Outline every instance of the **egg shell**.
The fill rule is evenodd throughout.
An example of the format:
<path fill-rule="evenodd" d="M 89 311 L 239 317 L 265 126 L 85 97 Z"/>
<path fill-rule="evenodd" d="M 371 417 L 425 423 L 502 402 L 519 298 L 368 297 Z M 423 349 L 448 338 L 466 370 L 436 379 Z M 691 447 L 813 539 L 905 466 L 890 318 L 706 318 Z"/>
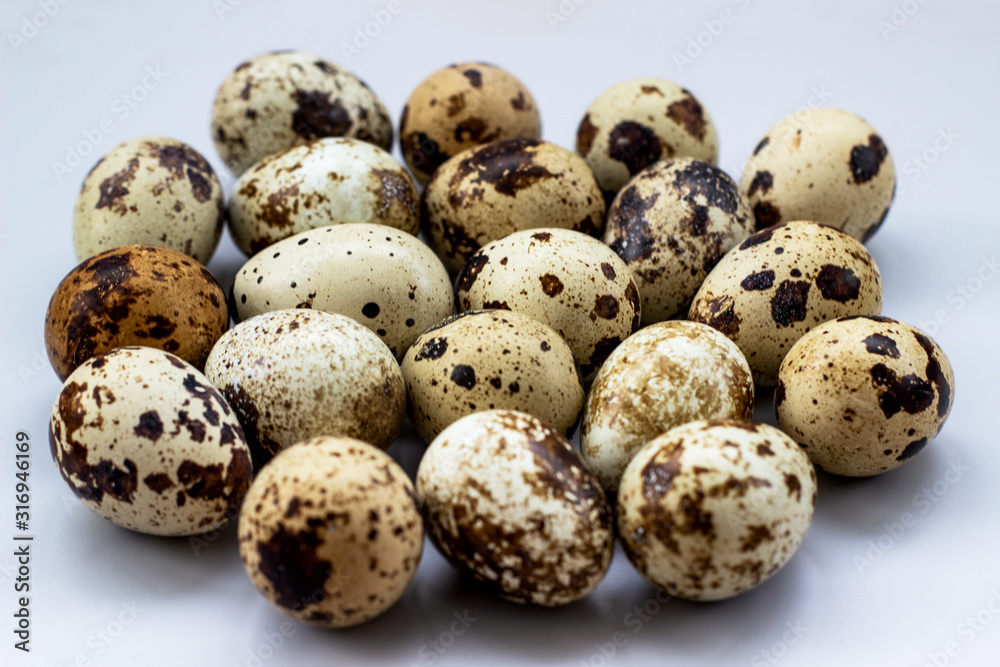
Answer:
<path fill-rule="evenodd" d="M 229 226 L 237 246 L 247 255 L 252 255 L 281 240 L 311 229 L 342 223 L 374 223 L 396 228 L 415 235 L 419 227 L 418 193 L 408 173 L 389 153 L 374 145 L 359 140 L 343 138 L 328 138 L 295 147 L 262 160 L 238 179 L 229 203 Z"/>
<path fill-rule="evenodd" d="M 635 454 L 649 441 L 674 427 L 693 421 L 716 418 L 749 419 L 753 413 L 755 394 L 750 368 L 736 344 L 712 327 L 697 322 L 671 321 L 647 326 L 628 338 L 612 353 L 596 376 L 586 399 L 580 437 L 580 451 L 610 494 L 616 492 L 624 469 Z"/>
<path fill-rule="evenodd" d="M 619 83 L 604 91 L 588 108 L 577 130 L 576 150 L 587 162 L 609 200 L 634 176 L 643 169 L 662 159 L 687 156 L 715 164 L 718 154 L 718 138 L 714 124 L 700 102 L 687 90 L 672 82 L 656 78 L 636 78 Z"/>
<path fill-rule="evenodd" d="M 570 348 L 554 330 L 524 314 L 510 311 L 491 310 L 467 312 L 447 319 L 423 333 L 406 354 L 401 365 L 406 384 L 410 420 L 421 437 L 429 443 L 446 427 L 465 415 L 489 409 L 517 410 L 531 414 L 562 433 L 568 434 L 573 430 L 583 406 L 584 388 Z"/>
<path fill-rule="evenodd" d="M 899 467 L 917 455 L 941 431 L 953 403 L 955 378 L 946 354 L 931 338 L 911 325 L 883 317 L 848 317 L 824 323 L 806 334 L 792 347 L 782 364 L 775 389 L 774 404 L 780 427 L 803 446 L 812 461 L 829 473 L 854 477 L 877 475 Z"/>
<path fill-rule="evenodd" d="M 795 221 L 756 232 L 724 256 L 705 280 L 693 300 L 688 317 L 719 329 L 737 344 L 746 357 L 758 386 L 774 386 L 782 358 L 795 342 L 810 329 L 827 320 L 853 315 L 877 315 L 881 313 L 883 290 L 878 267 L 860 242 L 838 230 L 809 221 Z"/>
<path fill-rule="evenodd" d="M 239 517 L 239 547 L 244 566 L 255 587 L 277 608 L 295 619 L 330 628 L 343 628 L 366 622 L 386 611 L 402 596 L 416 572 L 423 551 L 424 529 L 411 482 L 404 471 L 387 454 L 364 442 L 343 437 L 318 437 L 284 450 L 264 467 L 251 486 Z"/>
<path fill-rule="evenodd" d="M 774 575 L 797 551 L 813 519 L 817 489 L 815 470 L 804 452 L 791 438 L 772 426 L 742 420 L 707 420 L 679 426 L 649 442 L 630 463 L 623 474 L 618 497 L 618 529 L 624 551 L 637 570 L 653 584 L 680 598 L 705 601 L 729 598 L 749 590 Z"/>
<path fill-rule="evenodd" d="M 377 224 L 353 223 L 316 229 L 287 238 L 251 258 L 237 273 L 231 294 L 233 311 L 240 320 L 269 311 L 290 308 L 309 308 L 342 314 L 354 319 L 376 333 L 399 360 L 420 333 L 454 313 L 454 296 L 448 273 L 431 249 L 412 235 Z"/>
<path fill-rule="evenodd" d="M 883 140 L 867 122 L 852 113 L 834 108 L 821 107 L 801 110 L 782 119 L 772 127 L 758 144 L 743 173 L 740 188 L 754 213 L 758 229 L 793 220 L 814 220 L 839 229 L 859 240 L 866 241 L 879 228 L 886 216 L 895 193 L 895 173 L 893 161 Z"/>
<path fill-rule="evenodd" d="M 393 441 L 404 416 L 406 397 L 402 374 L 389 348 L 369 329 L 343 315 L 307 309 L 286 309 L 260 314 L 237 325 L 219 340 L 206 361 L 206 375 L 232 405 L 244 429 L 257 469 L 280 450 L 303 440 L 322 435 L 346 436 L 362 440 L 385 450 Z"/>
<path fill-rule="evenodd" d="M 86 361 L 72 373 L 63 386 L 51 412 L 49 437 L 52 455 L 64 480 L 87 507 L 114 524 L 143 533 L 167 536 L 195 535 L 224 526 L 236 513 L 249 486 L 252 474 L 250 452 L 236 416 L 224 399 L 198 370 L 175 355 L 148 347 L 124 347 Z"/>
<path fill-rule="evenodd" d="M 366 141 L 389 151 L 393 142 L 393 126 L 385 107 L 377 95 L 352 73 L 318 56 L 304 52 L 285 51 L 263 54 L 241 64 L 225 79 L 218 91 L 213 104 L 211 126 L 215 145 L 223 161 L 234 175 L 238 176 L 265 157 L 318 138 L 343 136 Z"/>
<path fill-rule="evenodd" d="M 522 83 L 509 73 L 495 66 L 482 63 L 461 63 L 451 65 L 434 73 L 421 82 L 408 98 L 400 119 L 399 135 L 401 152 L 407 164 L 418 181 L 425 184 L 436 168 L 465 149 L 499 140 L 520 137 L 537 138 L 541 137 L 541 121 L 534 99 Z"/>
<path fill-rule="evenodd" d="M 143 244 L 162 246 L 181 252 L 204 264 L 208 263 L 217 246 L 226 217 L 223 189 L 213 169 L 201 154 L 183 142 L 163 137 L 148 137 L 126 141 L 109 151 L 90 171 L 84 181 L 77 199 L 73 223 L 74 246 L 77 260 L 82 261 L 106 250 L 124 245 Z"/>
<path fill-rule="evenodd" d="M 616 346 L 640 326 L 640 301 L 639 292 L 626 265 L 608 246 L 582 233 L 564 229 L 544 228 L 518 232 L 488 244 L 471 257 L 456 281 L 460 310 L 504 309 L 523 313 L 553 328 L 569 345 L 585 381 L 589 380 Z"/>
<path fill-rule="evenodd" d="M 676 158 L 658 162 L 639 173 L 619 192 L 609 209 L 603 240 L 625 261 L 636 280 L 642 299 L 642 321 L 647 324 L 663 321 L 686 312 L 691 300 L 710 271 L 725 253 L 748 236 L 752 230 L 752 214 L 740 195 L 736 183 L 713 164 L 690 158 Z"/>
<path fill-rule="evenodd" d="M 436 547 L 458 569 L 487 584 L 489 588 L 508 600 L 547 606 L 565 605 L 590 593 L 606 575 L 614 552 L 613 514 L 596 477 L 566 439 L 534 417 L 520 412 L 495 410 L 467 416 L 449 426 L 429 445 L 417 472 L 417 494 L 425 510 L 429 534 Z"/>
<path fill-rule="evenodd" d="M 500 141 L 466 150 L 451 158 L 437 170 L 422 194 L 421 221 L 429 242 L 451 271 L 458 271 L 473 253 L 487 243 L 521 230 L 540 228 L 565 228 L 596 235 L 603 226 L 605 210 L 604 199 L 588 166 L 580 157 L 556 145 L 535 139 L 520 138 Z"/>
<path fill-rule="evenodd" d="M 225 294 L 212 274 L 195 260 L 179 252 L 158 246 L 130 245 L 107 250 L 81 263 L 60 282 L 50 300 L 45 319 L 45 342 L 49 360 L 60 380 L 65 380 L 74 369 L 89 358 L 129 344 L 165 349 L 201 370 L 212 347 L 228 327 L 229 317 Z"/>

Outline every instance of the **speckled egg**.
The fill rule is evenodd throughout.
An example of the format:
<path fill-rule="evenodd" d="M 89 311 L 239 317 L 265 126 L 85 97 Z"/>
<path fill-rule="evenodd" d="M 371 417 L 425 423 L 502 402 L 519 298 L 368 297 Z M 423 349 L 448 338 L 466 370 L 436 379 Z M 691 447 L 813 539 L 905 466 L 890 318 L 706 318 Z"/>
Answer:
<path fill-rule="evenodd" d="M 746 357 L 758 385 L 773 386 L 783 357 L 795 342 L 811 328 L 830 319 L 852 315 L 879 315 L 882 305 L 882 285 L 878 267 L 860 242 L 838 230 L 808 221 L 794 221 L 788 224 L 767 228 L 752 235 L 724 256 L 708 276 L 695 296 L 689 312 L 689 319 L 709 324 L 735 341 Z"/>
<path fill-rule="evenodd" d="M 534 99 L 522 83 L 503 69 L 483 63 L 462 63 L 451 65 L 434 73 L 420 83 L 407 100 L 400 119 L 399 135 L 402 155 L 418 181 L 426 182 L 436 168 L 465 149 L 499 140 L 518 137 L 539 138 L 541 134 L 541 121 Z"/>
<path fill-rule="evenodd" d="M 841 230 L 859 240 L 866 241 L 879 227 L 887 214 L 895 192 L 895 173 L 892 159 L 884 142 L 870 125 L 854 114 L 836 108 L 815 108 L 801 110 L 780 120 L 757 145 L 743 172 L 740 188 L 755 214 L 757 229 L 792 220 L 814 220 Z"/>
<path fill-rule="evenodd" d="M 318 138 L 331 137 L 349 137 L 372 143 L 386 150 L 391 148 L 393 141 L 393 126 L 385 107 L 377 95 L 355 75 L 316 55 L 300 52 L 284 51 L 260 55 L 239 65 L 223 82 L 214 100 L 211 124 L 215 145 L 223 161 L 234 175 L 239 175 L 265 157 Z"/>
<path fill-rule="evenodd" d="M 282 449 L 300 441 L 321 435 L 345 436 L 359 439 L 384 449 L 392 443 L 404 417 L 406 395 L 400 368 L 390 350 L 373 332 L 346 316 L 309 309 L 284 309 L 261 314 L 238 324 L 218 341 L 206 362 L 205 374 L 232 405 L 245 431 L 257 469 Z"/>
<path fill-rule="evenodd" d="M 708 163 L 690 158 L 676 158 L 658 162 L 639 173 L 621 190 L 610 207 L 603 239 L 626 263 L 636 280 L 642 299 L 642 321 L 647 324 L 668 320 L 687 310 L 694 295 L 710 271 L 725 253 L 748 236 L 752 230 L 752 214 L 740 195 L 736 183 L 720 169 Z"/>
<path fill-rule="evenodd" d="M 628 465 L 622 477 L 618 498 L 618 528 L 623 548 L 630 561 L 646 579 L 675 597 L 703 601 L 731 598 L 758 585 L 775 574 L 797 551 L 813 519 L 817 490 L 815 470 L 804 452 L 789 436 L 768 425 L 739 420 L 707 420 L 679 426 L 649 442 Z"/>
<path fill-rule="evenodd" d="M 226 216 L 223 189 L 210 164 L 195 149 L 177 140 L 159 137 L 149 137 L 125 142 L 111 150 L 91 170 L 85 179 L 78 197 L 74 215 L 74 244 L 77 260 L 82 261 L 103 251 L 123 245 L 142 244 L 162 246 L 184 253 L 205 264 L 210 260 L 218 243 Z"/>
<path fill-rule="evenodd" d="M 381 225 L 358 223 L 331 226 L 304 232 L 279 242 L 250 259 L 237 273 L 231 295 L 233 312 L 238 319 L 246 319 L 262 313 L 285 308 L 310 308 L 343 314 L 356 320 L 377 334 L 399 360 L 420 333 L 452 314 L 454 310 L 454 296 L 448 273 L 431 249 L 412 235 Z"/>
<path fill-rule="evenodd" d="M 228 329 L 229 315 L 224 292 L 210 272 L 195 260 L 179 252 L 158 246 L 130 245 L 105 251 L 81 263 L 62 280 L 50 300 L 45 319 L 45 342 L 49 360 L 58 377 L 63 380 L 85 360 L 119 347 L 139 345 L 167 350 L 201 369 L 214 343 Z"/>
<path fill-rule="evenodd" d="M 502 309 L 524 313 L 554 329 L 568 343 L 585 381 L 589 380 L 616 346 L 640 327 L 640 293 L 626 265 L 607 245 L 582 233 L 562 229 L 544 228 L 518 232 L 488 244 L 471 257 L 457 279 L 457 296 L 461 310 Z"/>
<path fill-rule="evenodd" d="M 603 197 L 589 168 L 580 157 L 556 145 L 535 139 L 520 138 L 501 141 L 467 150 L 450 159 L 438 169 L 424 191 L 421 202 L 421 221 L 429 242 L 450 270 L 458 271 L 470 256 L 483 245 L 517 231 L 538 228 L 559 228 L 570 229 L 593 235 L 598 233 L 603 225 L 605 210 Z"/>
<path fill-rule="evenodd" d="M 671 321 L 647 326 L 625 340 L 610 356 L 597 374 L 586 399 L 580 437 L 581 452 L 609 493 L 616 493 L 623 471 L 634 455 L 649 441 L 674 427 L 693 421 L 716 418 L 749 419 L 753 413 L 755 393 L 750 368 L 736 344 L 712 327 L 697 322 Z"/>
<path fill-rule="evenodd" d="M 253 584 L 274 606 L 295 619 L 330 628 L 343 628 L 366 622 L 386 611 L 401 597 L 415 574 L 422 554 L 424 530 L 413 487 L 405 472 L 387 454 L 364 442 L 344 437 L 318 437 L 284 450 L 263 469 L 250 487 L 239 518 L 239 549 L 246 570 Z"/>
<path fill-rule="evenodd" d="M 89 509 L 119 526 L 149 534 L 169 536 L 195 535 L 224 526 L 235 514 L 250 484 L 252 473 L 250 453 L 237 417 L 224 399 L 198 370 L 175 355 L 146 347 L 125 347 L 91 358 L 77 368 L 65 382 L 51 412 L 49 435 L 52 455 L 64 480 Z"/>
<path fill-rule="evenodd" d="M 518 602 L 549 606 L 568 604 L 590 593 L 606 575 L 614 552 L 613 514 L 598 481 L 568 440 L 536 418 L 517 411 L 493 410 L 467 416 L 447 427 L 429 446 L 420 463 L 417 475 L 417 494 L 425 510 L 429 534 L 436 547 L 458 569 L 483 582 L 503 598 Z"/>
<path fill-rule="evenodd" d="M 812 461 L 828 472 L 852 477 L 876 475 L 897 468 L 921 452 L 942 428 L 953 403 L 955 377 L 947 357 L 935 341 L 913 326 L 884 317 L 848 317 L 824 323 L 803 336 L 790 350 L 780 369 L 773 399 L 780 427 L 803 446 Z"/>
<path fill-rule="evenodd" d="M 718 139 L 713 122 L 698 100 L 687 90 L 674 83 L 659 78 L 638 78 L 619 83 L 606 90 L 588 108 L 577 130 L 576 150 L 588 163 L 609 200 L 634 176 L 643 169 L 662 159 L 684 156 L 715 163 L 718 155 Z"/>
<path fill-rule="evenodd" d="M 296 147 L 264 159 L 242 175 L 236 184 L 229 205 L 229 226 L 237 246 L 248 255 L 252 255 L 283 239 L 310 229 L 345 223 L 374 223 L 396 228 L 415 235 L 419 227 L 418 194 L 410 176 L 387 152 L 372 144 L 350 138 L 327 138 Z"/>
<path fill-rule="evenodd" d="M 553 329 L 524 314 L 510 311 L 492 310 L 467 312 L 448 319 L 423 333 L 406 354 L 401 365 L 406 384 L 409 416 L 418 434 L 429 443 L 446 427 L 465 415 L 491 409 L 519 410 L 535 416 L 561 433 L 569 434 L 573 429 L 583 407 L 584 389 L 571 350 Z"/>

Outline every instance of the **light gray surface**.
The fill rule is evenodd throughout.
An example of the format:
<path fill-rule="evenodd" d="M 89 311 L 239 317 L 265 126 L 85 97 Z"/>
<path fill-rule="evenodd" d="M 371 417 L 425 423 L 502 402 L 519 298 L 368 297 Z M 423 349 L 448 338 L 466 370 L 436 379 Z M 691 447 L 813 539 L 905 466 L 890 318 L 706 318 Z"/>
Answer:
<path fill-rule="evenodd" d="M 400 0 L 400 12 L 355 54 L 342 51 L 388 2 L 178 2 L 4 2 L 0 54 L 3 213 L 0 219 L 2 398 L 0 412 L 0 606 L 3 665 L 98 665 L 499 664 L 503 663 L 725 665 L 987 665 L 1000 655 L 1000 517 L 996 500 L 1000 453 L 996 440 L 1000 220 L 996 211 L 1000 44 L 1000 5 L 994 1 L 853 0 L 834 3 L 786 3 L 770 0 L 693 3 L 566 1 L 448 2 Z M 348 632 L 326 632 L 292 623 L 256 594 L 240 566 L 233 529 L 205 542 L 144 537 L 116 528 L 79 505 L 51 463 L 46 438 L 47 414 L 60 386 L 43 355 L 42 321 L 50 293 L 73 265 L 71 215 L 79 184 L 97 157 L 127 138 L 163 134 L 190 142 L 225 174 L 210 140 L 209 114 L 216 87 L 234 66 L 251 55 L 278 48 L 308 49 L 354 70 L 383 97 L 396 122 L 407 95 L 422 78 L 444 65 L 464 58 L 499 63 L 524 81 L 541 107 L 544 137 L 571 149 L 582 111 L 598 93 L 619 80 L 644 75 L 662 76 L 692 89 L 713 116 L 721 138 L 721 166 L 737 177 L 747 155 L 771 123 L 806 104 L 836 105 L 857 112 L 880 130 L 896 162 L 899 192 L 884 227 L 868 244 L 884 275 L 885 314 L 925 327 L 949 354 L 957 378 L 956 405 L 942 434 L 919 458 L 883 478 L 857 482 L 822 477 L 816 520 L 799 553 L 772 581 L 735 600 L 718 604 L 660 603 L 619 551 L 609 576 L 589 599 L 559 610 L 531 609 L 500 602 L 469 589 L 428 545 L 415 583 L 396 607 L 372 623 Z M 13 435 L 19 428 L 30 432 L 32 445 L 32 654 L 14 651 L 11 629 L 15 604 Z M 111 129 L 69 173 L 58 178 L 53 166 L 107 118 Z M 226 285 L 243 259 L 227 235 L 209 266 Z M 390 450 L 412 470 L 422 449 L 411 436 Z M 26 26 L 44 5 L 59 8 L 34 35 Z M 132 109 L 117 100 L 144 82 L 150 89 Z M 767 399 L 757 413 L 772 420 Z"/>

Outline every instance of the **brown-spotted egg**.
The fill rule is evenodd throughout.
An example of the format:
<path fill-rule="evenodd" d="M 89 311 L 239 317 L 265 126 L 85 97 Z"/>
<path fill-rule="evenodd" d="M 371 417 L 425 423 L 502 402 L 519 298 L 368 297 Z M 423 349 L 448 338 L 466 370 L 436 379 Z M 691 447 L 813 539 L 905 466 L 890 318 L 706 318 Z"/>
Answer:
<path fill-rule="evenodd" d="M 614 549 L 613 516 L 599 482 L 566 438 L 534 417 L 517 411 L 496 410 L 471 414 L 448 426 L 428 447 L 418 469 L 416 487 L 428 521 L 428 532 L 436 547 L 456 568 L 487 584 L 492 591 L 509 600 L 547 606 L 567 604 L 588 594 L 599 584 L 610 566 Z"/>
<path fill-rule="evenodd" d="M 797 551 L 813 519 L 817 488 L 815 471 L 804 451 L 790 437 L 769 425 L 740 420 L 707 420 L 681 425 L 654 439 L 639 451 L 624 471 L 618 493 L 618 530 L 626 556 L 645 578 L 671 595 L 690 600 L 720 600 L 743 593 L 774 575 Z"/>
<path fill-rule="evenodd" d="M 954 375 L 946 354 L 931 338 L 911 325 L 883 317 L 847 317 L 823 323 L 802 337 L 791 349 L 780 367 L 773 401 L 780 427 L 801 444 L 813 462 L 829 473 L 848 476 L 877 475 L 899 467 L 921 452 L 943 427 L 954 401 Z"/>

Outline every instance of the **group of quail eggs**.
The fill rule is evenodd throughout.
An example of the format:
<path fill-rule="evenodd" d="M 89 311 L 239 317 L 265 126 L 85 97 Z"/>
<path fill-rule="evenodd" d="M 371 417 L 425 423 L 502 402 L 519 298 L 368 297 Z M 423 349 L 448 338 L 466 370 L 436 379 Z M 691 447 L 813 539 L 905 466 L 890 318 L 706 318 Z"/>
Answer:
<path fill-rule="evenodd" d="M 895 191 L 893 160 L 875 129 L 853 114 L 832 108 L 806 109 L 776 122 L 755 147 L 739 183 L 715 166 L 719 142 L 713 121 L 690 91 L 658 78 L 626 80 L 597 97 L 579 123 L 575 153 L 541 139 L 540 115 L 532 95 L 511 73 L 481 62 L 450 65 L 419 83 L 402 111 L 397 137 L 406 168 L 390 155 L 395 128 L 379 96 L 350 72 L 307 52 L 275 52 L 241 63 L 220 86 L 212 112 L 212 133 L 221 159 L 237 179 L 228 202 L 209 162 L 186 143 L 158 136 L 127 141 L 106 154 L 85 178 L 73 218 L 77 265 L 56 288 L 46 315 L 45 343 L 52 366 L 64 384 L 50 414 L 51 451 L 63 478 L 90 509 L 119 526 L 159 536 L 195 535 L 238 518 L 239 550 L 252 583 L 279 609 L 301 620 L 331 627 L 353 626 L 379 615 L 401 596 L 417 571 L 426 534 L 449 562 L 508 600 L 550 606 L 567 604 L 593 591 L 610 568 L 616 537 L 638 572 L 671 595 L 692 600 L 726 599 L 760 584 L 790 560 L 810 526 L 817 496 L 816 466 L 834 475 L 873 476 L 894 469 L 915 456 L 940 431 L 952 404 L 954 379 L 947 357 L 932 339 L 908 324 L 883 317 L 880 270 L 863 244 L 881 225 Z M 227 223 L 236 244 L 249 258 L 226 293 L 206 267 Z M 427 447 L 414 481 L 385 453 L 407 416 Z M 756 388 L 772 388 L 779 428 L 752 421 Z M 579 425 L 579 450 L 568 440 Z"/>

